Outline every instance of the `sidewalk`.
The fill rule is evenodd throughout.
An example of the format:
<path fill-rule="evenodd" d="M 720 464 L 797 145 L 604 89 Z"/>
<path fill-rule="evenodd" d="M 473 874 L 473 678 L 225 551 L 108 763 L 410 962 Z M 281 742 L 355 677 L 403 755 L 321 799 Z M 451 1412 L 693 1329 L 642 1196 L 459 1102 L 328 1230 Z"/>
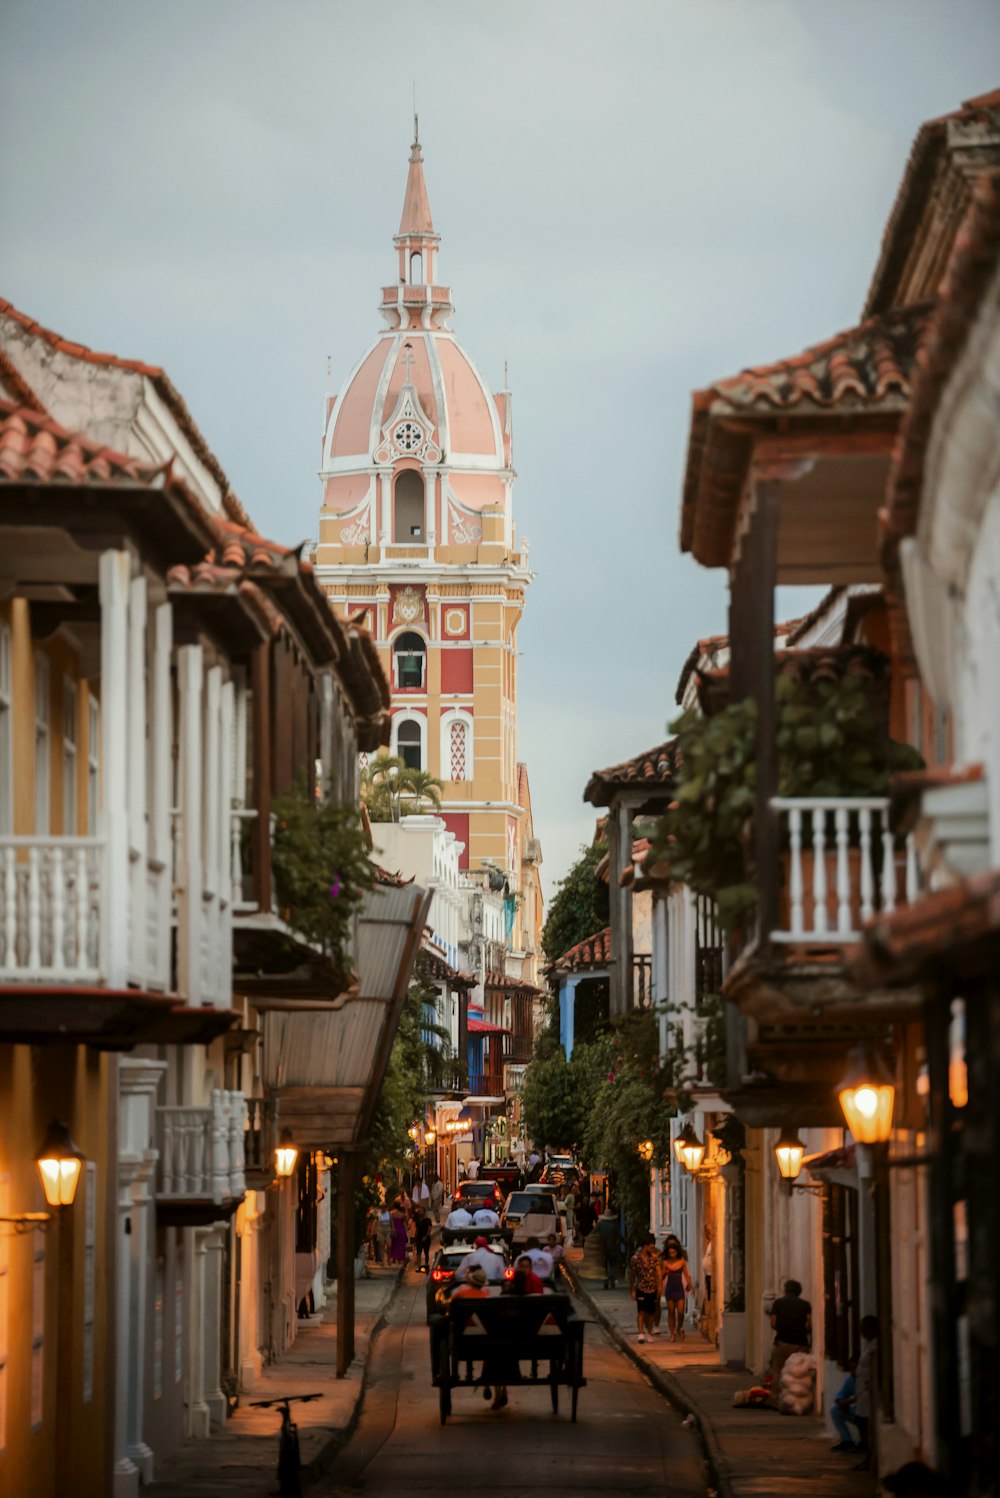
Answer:
<path fill-rule="evenodd" d="M 336 1299 L 331 1297 L 318 1320 L 300 1325 L 294 1345 L 280 1360 L 266 1368 L 256 1389 L 241 1396 L 240 1406 L 224 1426 L 206 1440 L 188 1441 L 158 1467 L 150 1491 L 154 1498 L 224 1498 L 228 1493 L 241 1498 L 261 1498 L 275 1491 L 280 1410 L 250 1408 L 250 1401 L 288 1393 L 322 1392 L 322 1398 L 312 1403 L 292 1406 L 293 1418 L 298 1426 L 304 1484 L 330 1471 L 336 1454 L 354 1428 L 365 1386 L 370 1345 L 385 1321 L 389 1303 L 400 1281 L 400 1270 L 372 1267 L 372 1277 L 356 1282 L 355 1357 L 345 1378 L 336 1379 Z"/>
<path fill-rule="evenodd" d="M 599 1281 L 578 1279 L 572 1253 L 568 1268 L 578 1294 L 622 1349 L 679 1411 L 696 1416 L 720 1498 L 777 1498 L 781 1495 L 815 1498 L 873 1498 L 877 1485 L 868 1474 L 852 1470 L 857 1459 L 851 1454 L 833 1453 L 830 1449 L 836 1438 L 828 1433 L 820 1416 L 789 1417 L 767 1408 L 738 1408 L 733 1405 L 733 1395 L 756 1381 L 750 1371 L 731 1371 L 718 1362 L 718 1350 L 697 1333 L 688 1330 L 684 1343 L 670 1344 L 663 1312 L 663 1334 L 644 1344 L 637 1343 L 635 1309 L 627 1287 L 606 1292 Z"/>

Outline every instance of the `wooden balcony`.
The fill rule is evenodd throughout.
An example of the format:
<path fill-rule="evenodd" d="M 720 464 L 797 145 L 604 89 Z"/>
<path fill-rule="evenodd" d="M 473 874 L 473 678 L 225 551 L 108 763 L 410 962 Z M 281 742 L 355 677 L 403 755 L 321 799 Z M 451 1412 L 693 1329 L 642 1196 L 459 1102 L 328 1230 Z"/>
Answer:
<path fill-rule="evenodd" d="M 532 1058 L 534 1046 L 533 1036 L 529 1033 L 517 1032 L 503 1035 L 503 1059 L 505 1064 L 512 1065 L 527 1064 Z"/>
<path fill-rule="evenodd" d="M 165 1224 L 189 1226 L 211 1222 L 231 1215 L 245 1195 L 245 1152 L 247 1128 L 247 1104 L 242 1092 L 214 1089 L 209 1107 L 169 1105 L 157 1107 L 157 1148 L 156 1200 L 158 1216 Z"/>
<path fill-rule="evenodd" d="M 469 1071 L 469 1095 L 477 1097 L 502 1097 L 504 1093 L 504 1077 L 502 1068 L 486 1071 Z"/>
<path fill-rule="evenodd" d="M 919 870 L 912 836 L 899 838 L 890 825 L 888 797 L 848 798 L 771 798 L 777 858 L 758 875 L 759 904 L 738 940 L 739 955 L 724 984 L 724 993 L 744 1014 L 766 1026 L 796 1024 L 808 1017 L 812 1023 L 837 1026 L 844 1037 L 878 1019 L 901 1018 L 918 1000 L 909 992 L 860 991 L 849 973 L 849 955 L 868 921 L 915 899 L 919 892 Z M 772 920 L 764 927 L 765 912 L 775 912 Z"/>
<path fill-rule="evenodd" d="M 103 837 L 37 835 L 0 837 L 0 983 L 99 985 L 107 981 L 109 926 L 113 919 L 127 924 L 127 972 L 130 983 L 143 990 L 166 990 L 169 985 L 169 911 L 165 900 L 167 873 L 164 865 L 152 859 L 131 859 L 128 909 L 111 912 L 105 893 L 108 885 L 107 844 Z"/>

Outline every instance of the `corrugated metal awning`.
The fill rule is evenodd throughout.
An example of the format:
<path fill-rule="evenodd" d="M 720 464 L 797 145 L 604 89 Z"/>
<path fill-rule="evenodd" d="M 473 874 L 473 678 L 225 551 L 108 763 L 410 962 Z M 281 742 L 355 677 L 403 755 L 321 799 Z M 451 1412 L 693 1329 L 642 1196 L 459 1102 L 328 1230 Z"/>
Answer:
<path fill-rule="evenodd" d="M 312 999 L 308 1009 L 265 1008 L 262 1017 L 264 1039 L 263 1082 L 277 1093 L 279 1122 L 290 1128 L 299 1147 L 349 1147 L 362 1143 L 367 1134 L 409 984 L 431 895 L 413 884 L 398 888 L 379 885 L 367 893 L 360 913 L 357 949 L 358 985 L 348 994 L 331 994 L 328 1004 Z"/>

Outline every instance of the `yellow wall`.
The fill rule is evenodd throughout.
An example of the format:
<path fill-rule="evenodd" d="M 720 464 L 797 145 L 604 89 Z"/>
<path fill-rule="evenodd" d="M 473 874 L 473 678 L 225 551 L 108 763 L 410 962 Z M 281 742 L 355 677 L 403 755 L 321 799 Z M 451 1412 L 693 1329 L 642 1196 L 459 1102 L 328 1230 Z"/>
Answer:
<path fill-rule="evenodd" d="M 34 1161 L 47 1126 L 53 1115 L 67 1123 L 78 1146 L 94 1164 L 93 1353 L 92 1396 L 84 1400 L 84 1295 L 87 1176 L 85 1168 L 75 1201 L 45 1230 L 17 1234 L 11 1225 L 0 1226 L 6 1285 L 6 1441 L 0 1460 L 0 1498 L 22 1498 L 26 1495 L 101 1495 L 108 1491 L 113 1429 L 113 1230 L 115 1205 L 111 1140 L 114 1128 L 115 1064 L 113 1058 L 76 1046 L 54 1044 L 46 1047 L 0 1046 L 0 1179 L 5 1215 L 47 1210 Z M 32 1430 L 33 1339 L 38 1327 L 44 1333 L 41 1348 L 42 1396 L 40 1428 Z M 40 1275 L 44 1277 L 44 1302 L 40 1317 L 34 1294 Z M 44 1267 L 36 1272 L 35 1255 L 44 1251 Z"/>

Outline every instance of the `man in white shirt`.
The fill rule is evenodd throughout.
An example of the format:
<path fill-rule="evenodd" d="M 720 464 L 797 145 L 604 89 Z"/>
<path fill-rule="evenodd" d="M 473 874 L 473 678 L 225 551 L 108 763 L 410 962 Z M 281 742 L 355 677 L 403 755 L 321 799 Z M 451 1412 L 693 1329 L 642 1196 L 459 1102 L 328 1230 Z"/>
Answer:
<path fill-rule="evenodd" d="M 473 1218 L 465 1208 L 460 1205 L 452 1210 L 447 1217 L 444 1225 L 446 1229 L 470 1228 L 473 1224 Z"/>
<path fill-rule="evenodd" d="M 414 1206 L 421 1206 L 425 1211 L 429 1210 L 430 1200 L 430 1189 L 425 1179 L 422 1179 L 414 1188 L 412 1195 L 412 1199 Z"/>
<path fill-rule="evenodd" d="M 550 1254 L 541 1247 L 538 1238 L 528 1238 L 524 1253 L 531 1261 L 535 1272 L 542 1281 L 550 1279 L 553 1272 L 553 1260 Z"/>
<path fill-rule="evenodd" d="M 478 1176 L 480 1166 L 480 1162 L 478 1158 L 474 1156 L 468 1161 L 467 1172 L 467 1177 L 470 1181 L 474 1181 Z"/>
<path fill-rule="evenodd" d="M 478 1227 L 499 1228 L 500 1222 L 497 1213 L 492 1209 L 484 1205 L 476 1209 L 472 1217 L 473 1224 Z"/>
<path fill-rule="evenodd" d="M 498 1283 L 502 1281 L 505 1267 L 502 1257 L 490 1250 L 488 1240 L 482 1236 L 476 1237 L 474 1251 L 466 1256 L 454 1274 L 457 1281 L 464 1281 L 469 1270 L 476 1266 L 483 1269 L 490 1283 Z"/>

